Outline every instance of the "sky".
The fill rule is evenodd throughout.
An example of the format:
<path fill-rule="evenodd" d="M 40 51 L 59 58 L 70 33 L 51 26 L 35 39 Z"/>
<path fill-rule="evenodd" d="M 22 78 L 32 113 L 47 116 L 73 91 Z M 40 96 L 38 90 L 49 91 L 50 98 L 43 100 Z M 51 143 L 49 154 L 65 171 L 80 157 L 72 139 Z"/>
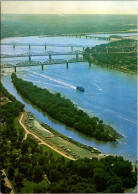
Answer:
<path fill-rule="evenodd" d="M 1 13 L 4 14 L 57 14 L 61 15 L 68 14 L 137 14 L 138 12 L 138 2 L 136 1 L 28 1 L 5 1 L 3 0 L 1 3 Z"/>

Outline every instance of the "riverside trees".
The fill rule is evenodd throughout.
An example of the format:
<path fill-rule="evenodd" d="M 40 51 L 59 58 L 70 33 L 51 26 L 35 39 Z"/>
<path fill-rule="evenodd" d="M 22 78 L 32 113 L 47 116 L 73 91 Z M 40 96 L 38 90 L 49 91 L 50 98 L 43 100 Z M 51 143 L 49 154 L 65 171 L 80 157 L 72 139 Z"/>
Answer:
<path fill-rule="evenodd" d="M 105 126 L 105 124 L 96 117 L 89 117 L 89 115 L 81 110 L 77 109 L 73 103 L 68 99 L 61 97 L 60 93 L 54 94 L 50 93 L 49 91 L 45 89 L 39 88 L 31 83 L 18 78 L 17 77 L 15 73 L 13 73 L 12 76 L 12 80 L 14 84 L 17 89 L 22 95 L 23 97 L 27 99 L 33 104 L 40 108 L 45 112 L 55 119 L 56 119 L 70 127 L 74 128 L 79 131 L 90 137 L 94 137 L 98 140 L 107 141 L 115 141 L 115 139 L 119 137 L 118 136 L 117 132 L 115 131 L 110 127 Z"/>
<path fill-rule="evenodd" d="M 85 58 L 90 62 L 94 63 L 98 65 L 105 66 L 111 68 L 119 69 L 119 70 L 127 72 L 136 72 L 137 68 L 137 42 L 136 40 L 124 39 L 126 40 L 122 40 L 108 43 L 109 44 L 104 44 L 98 45 L 92 48 L 93 49 L 87 48 L 86 49 L 84 55 Z"/>

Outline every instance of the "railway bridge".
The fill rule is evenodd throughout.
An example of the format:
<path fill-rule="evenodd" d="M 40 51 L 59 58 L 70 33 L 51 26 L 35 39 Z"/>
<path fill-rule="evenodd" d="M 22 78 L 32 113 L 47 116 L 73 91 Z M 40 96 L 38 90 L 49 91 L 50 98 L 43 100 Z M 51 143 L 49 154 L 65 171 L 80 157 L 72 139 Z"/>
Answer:
<path fill-rule="evenodd" d="M 50 52 L 40 53 L 33 53 L 29 52 L 21 54 L 13 54 L 15 55 L 7 54 L 1 54 L 1 58 L 13 58 L 24 57 L 28 57 L 29 61 L 31 61 L 31 58 L 37 56 L 49 56 L 49 60 L 52 60 L 52 56 L 63 55 L 76 55 L 76 59 L 78 59 L 80 54 L 83 55 L 84 52 L 80 51 L 66 52 L 58 52 L 48 51 Z"/>
<path fill-rule="evenodd" d="M 60 64 L 66 64 L 67 69 L 70 62 L 71 63 L 80 62 L 84 62 L 86 61 L 82 58 L 84 57 L 81 57 L 77 59 L 75 58 L 69 60 L 59 59 L 48 60 L 43 62 L 37 61 L 26 61 L 15 64 L 12 63 L 4 64 L 1 65 L 1 68 L 14 68 L 15 73 L 17 71 L 17 67 L 21 67 L 36 66 L 41 66 L 42 70 L 43 70 L 45 65 Z"/>

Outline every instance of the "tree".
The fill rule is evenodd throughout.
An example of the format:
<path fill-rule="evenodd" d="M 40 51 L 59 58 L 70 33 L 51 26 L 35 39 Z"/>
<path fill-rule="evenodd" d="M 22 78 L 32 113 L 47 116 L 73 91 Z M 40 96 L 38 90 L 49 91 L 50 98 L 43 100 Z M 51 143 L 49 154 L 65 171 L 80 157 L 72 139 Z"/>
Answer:
<path fill-rule="evenodd" d="M 24 175 L 20 173 L 19 173 L 15 176 L 15 180 L 16 186 L 19 192 L 20 191 L 20 187 L 21 188 L 24 186 L 22 180 L 23 182 Z"/>
<path fill-rule="evenodd" d="M 8 171 L 8 178 L 12 180 L 14 177 L 14 175 L 15 171 L 13 167 L 11 166 Z"/>
<path fill-rule="evenodd" d="M 41 182 L 43 178 L 43 174 L 44 174 L 40 166 L 38 165 L 37 164 L 34 168 L 34 175 L 33 180 L 38 183 L 39 182 Z"/>
<path fill-rule="evenodd" d="M 94 171 L 94 179 L 96 186 L 97 191 L 104 191 L 106 189 L 107 181 L 108 180 L 106 171 L 100 168 L 95 168 Z"/>

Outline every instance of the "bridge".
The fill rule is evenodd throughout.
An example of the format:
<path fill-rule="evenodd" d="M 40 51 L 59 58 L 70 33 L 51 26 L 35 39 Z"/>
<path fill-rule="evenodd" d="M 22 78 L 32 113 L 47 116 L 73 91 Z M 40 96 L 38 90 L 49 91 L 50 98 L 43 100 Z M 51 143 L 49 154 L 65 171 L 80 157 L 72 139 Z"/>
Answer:
<path fill-rule="evenodd" d="M 3 64 L 2 63 L 1 68 L 14 68 L 14 69 L 16 73 L 16 68 L 19 67 L 35 66 L 41 66 L 42 70 L 44 69 L 44 65 L 60 64 L 66 64 L 66 65 L 68 69 L 68 64 L 71 63 L 80 62 L 84 62 L 86 61 L 82 58 L 84 57 L 81 57 L 77 59 L 75 58 L 69 60 L 59 59 L 48 60 L 43 62 L 37 61 L 26 61 L 15 64 L 11 63 L 7 64 Z"/>
<path fill-rule="evenodd" d="M 100 36 L 87 35 L 87 38 L 93 39 L 104 40 L 110 40 L 110 37 Z"/>
<path fill-rule="evenodd" d="M 75 46 L 76 47 L 83 48 L 83 52 L 84 50 L 84 49 L 88 47 L 92 47 L 92 45 L 84 45 L 70 44 L 57 44 L 43 43 L 20 43 L 16 42 L 8 43 L 2 43 L 1 41 L 1 45 L 6 46 L 12 46 L 14 49 L 18 46 L 26 46 L 30 49 L 28 50 L 31 50 L 31 47 L 36 46 L 34 47 L 39 46 L 43 46 L 45 49 L 46 50 L 48 46 L 55 47 L 70 47 L 72 52 Z"/>
<path fill-rule="evenodd" d="M 1 58 L 8 58 L 23 57 L 28 57 L 29 59 L 29 61 L 31 61 L 31 57 L 38 56 L 49 56 L 49 60 L 53 59 L 52 58 L 52 55 L 56 55 L 54 56 L 59 55 L 76 55 L 76 58 L 77 60 L 80 54 L 82 55 L 84 52 L 80 51 L 66 52 L 60 52 L 48 51 L 50 52 L 40 53 L 35 53 L 31 52 L 33 53 L 29 52 L 21 54 L 10 55 L 8 54 L 1 54 Z"/>
<path fill-rule="evenodd" d="M 83 38 L 89 39 L 87 38 L 92 39 L 105 40 L 110 40 L 110 37 L 101 36 L 95 35 L 77 35 L 73 34 L 75 35 L 71 34 L 66 34 L 68 35 L 62 35 L 65 37 L 70 37 L 81 38 L 85 37 Z"/>

